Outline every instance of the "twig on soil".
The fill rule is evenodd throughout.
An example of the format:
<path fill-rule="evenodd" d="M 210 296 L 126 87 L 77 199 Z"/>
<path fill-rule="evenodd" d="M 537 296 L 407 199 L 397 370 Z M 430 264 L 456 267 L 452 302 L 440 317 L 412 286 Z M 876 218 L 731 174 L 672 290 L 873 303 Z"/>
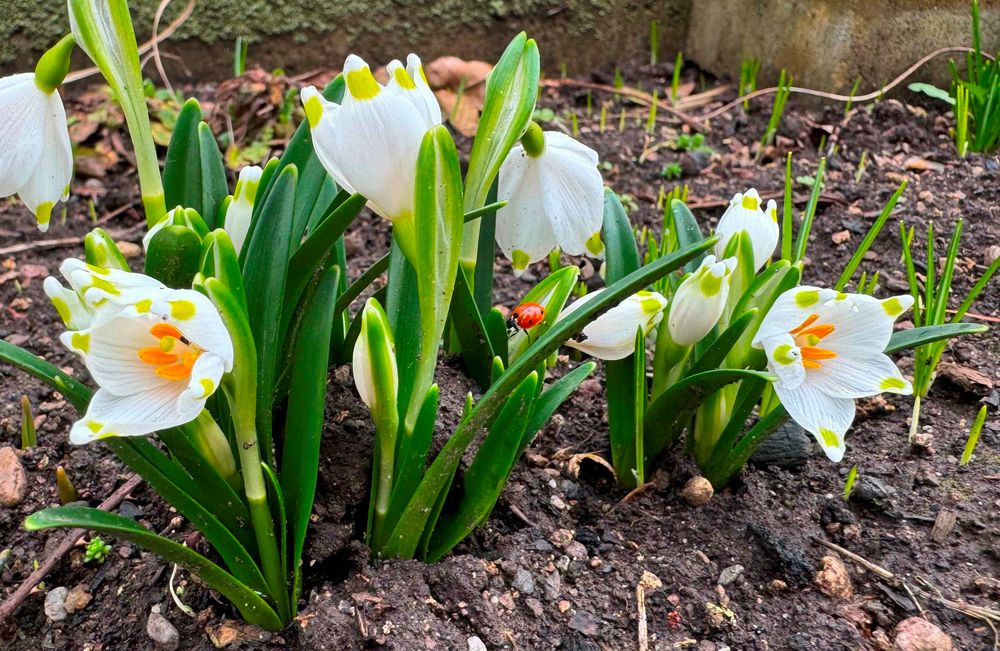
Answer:
<path fill-rule="evenodd" d="M 626 87 L 617 88 L 609 85 L 570 79 L 550 79 L 541 82 L 543 86 L 557 87 L 564 86 L 576 86 L 595 90 L 599 90 L 628 97 L 647 105 L 652 105 L 654 99 L 652 94 Z M 656 99 L 657 107 L 667 112 L 697 131 L 705 131 L 706 125 L 676 108 L 670 101 Z"/>
<path fill-rule="evenodd" d="M 864 102 L 873 100 L 882 96 L 887 92 L 904 81 L 915 71 L 929 61 L 942 54 L 974 52 L 974 49 L 966 46 L 952 46 L 938 49 L 922 57 L 889 83 L 870 93 L 863 95 L 844 95 L 793 86 L 787 88 L 790 92 L 818 97 L 830 100 L 844 102 Z M 710 120 L 723 114 L 746 101 L 777 92 L 779 87 L 763 88 L 737 98 L 719 108 L 702 115 L 696 119 L 705 121 Z M 982 56 L 992 59 L 994 58 L 983 52 Z"/>
<path fill-rule="evenodd" d="M 649 645 L 648 625 L 647 620 L 645 602 L 645 595 L 647 591 L 652 591 L 662 587 L 662 582 L 657 576 L 648 571 L 644 571 L 640 580 L 636 587 L 636 593 L 638 617 L 638 651 L 648 651 Z"/>
<path fill-rule="evenodd" d="M 197 0 L 190 0 L 182 12 L 169 24 L 165 30 L 154 38 L 142 44 L 138 49 L 139 55 L 144 55 L 151 50 L 154 46 L 170 37 L 192 14 Z M 98 67 L 91 67 L 73 72 L 67 75 L 65 79 L 65 83 L 75 82 L 93 75 L 99 72 Z"/>
<path fill-rule="evenodd" d="M 87 531 L 81 528 L 74 528 L 56 548 L 44 559 L 36 570 L 19 586 L 15 592 L 0 605 L 0 622 L 6 622 L 62 557 L 72 549 Z M 141 477 L 133 474 L 124 484 L 98 506 L 100 510 L 109 511 L 117 507 L 142 481 Z"/>
<path fill-rule="evenodd" d="M 1000 623 L 1000 610 L 986 608 L 959 601 L 954 601 L 943 596 L 940 591 L 920 576 L 915 576 L 916 580 L 925 586 L 928 590 L 917 587 L 912 588 L 899 577 L 888 570 L 834 543 L 813 537 L 815 543 L 833 550 L 887 580 L 902 586 L 916 605 L 922 616 L 926 615 L 916 598 L 917 595 L 947 608 L 984 622 L 990 627 L 994 634 L 994 650 L 1000 649 L 1000 633 L 994 624 Z"/>
<path fill-rule="evenodd" d="M 5 255 L 39 249 L 56 248 L 79 245 L 83 242 L 83 237 L 71 237 L 69 238 L 63 238 L 43 240 L 22 243 L 2 248 L 0 248 L 0 255 Z"/>
<path fill-rule="evenodd" d="M 529 526 L 538 529 L 539 525 L 526 516 L 520 508 L 513 504 L 508 504 L 508 507 L 512 514 L 516 516 L 521 521 Z"/>

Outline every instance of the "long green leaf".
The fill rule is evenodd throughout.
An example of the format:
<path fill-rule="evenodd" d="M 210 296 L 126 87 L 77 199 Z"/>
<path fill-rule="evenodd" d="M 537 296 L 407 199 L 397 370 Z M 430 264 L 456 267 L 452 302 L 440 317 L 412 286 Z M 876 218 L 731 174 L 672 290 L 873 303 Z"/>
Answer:
<path fill-rule="evenodd" d="M 280 630 L 284 624 L 278 617 L 271 606 L 252 589 L 209 560 L 185 546 L 158 535 L 122 516 L 92 508 L 68 506 L 45 509 L 28 516 L 23 526 L 30 531 L 61 527 L 78 527 L 120 537 L 160 556 L 169 562 L 178 564 L 195 574 L 207 585 L 221 593 L 235 605 L 248 622 L 269 630 Z"/>
<path fill-rule="evenodd" d="M 466 371 L 482 389 L 488 388 L 491 382 L 492 361 L 496 355 L 492 347 L 491 339 L 487 331 L 464 269 L 459 268 L 456 273 L 457 278 L 450 308 L 451 321 L 461 347 L 463 363 Z"/>
<path fill-rule="evenodd" d="M 592 374 L 597 365 L 593 362 L 586 362 L 576 368 L 560 378 L 544 389 L 534 404 L 534 408 L 525 430 L 525 441 L 522 442 L 521 449 L 525 449 L 534 435 L 542 429 L 555 412 L 580 384 Z"/>
<path fill-rule="evenodd" d="M 209 216 L 203 214 L 201 208 L 202 199 L 201 180 L 201 160 L 199 130 L 199 124 L 202 118 L 201 108 L 197 100 L 193 98 L 186 101 L 177 117 L 164 160 L 163 183 L 166 207 L 170 210 L 177 206 L 194 209 L 209 223 Z"/>
<path fill-rule="evenodd" d="M 211 230 L 219 223 L 219 212 L 220 206 L 228 193 L 227 178 L 222 155 L 214 135 L 206 123 L 200 122 L 198 126 L 200 184 L 200 206 L 199 213 Z"/>
<path fill-rule="evenodd" d="M 670 205 L 674 228 L 678 244 L 678 249 L 683 250 L 690 246 L 696 245 L 702 242 L 704 238 L 696 219 L 688 207 L 680 199 L 672 199 Z M 700 266 L 704 253 L 689 261 L 683 268 L 686 273 L 694 272 Z"/>
<path fill-rule="evenodd" d="M 247 296 L 248 316 L 257 352 L 258 389 L 257 412 L 257 430 L 262 459 L 270 465 L 274 462 L 272 441 L 273 413 L 274 404 L 272 398 L 283 348 L 281 334 L 282 308 L 285 304 L 286 277 L 289 267 L 291 241 L 292 213 L 294 207 L 297 172 L 295 166 L 288 166 L 280 173 L 261 213 L 259 227 L 255 229 L 249 245 L 244 271 L 245 287 Z"/>
<path fill-rule="evenodd" d="M 475 437 L 491 424 L 513 390 L 528 375 L 536 370 L 565 341 L 578 332 L 593 319 L 622 300 L 681 267 L 714 245 L 718 238 L 711 237 L 698 244 L 662 257 L 606 288 L 601 294 L 553 326 L 550 330 L 531 345 L 490 388 L 459 426 L 430 466 L 391 536 L 393 540 L 409 541 L 419 537 L 424 531 L 441 494 L 452 478 L 464 453 Z M 407 546 L 396 549 L 399 554 L 409 559 L 416 550 Z"/>
<path fill-rule="evenodd" d="M 445 512 L 440 516 L 428 549 L 427 562 L 434 562 L 442 557 L 479 525 L 492 509 L 520 452 L 520 444 L 536 396 L 537 376 L 532 374 L 521 383 L 509 397 L 465 474 L 461 486 L 461 497 L 454 510 Z"/>
<path fill-rule="evenodd" d="M 989 329 L 986 325 L 969 323 L 955 323 L 951 324 L 934 325 L 893 332 L 885 351 L 887 354 L 906 349 L 913 349 L 933 342 L 965 335 L 987 332 Z"/>
<path fill-rule="evenodd" d="M 754 319 L 758 311 L 756 307 L 741 314 L 731 322 L 727 329 L 715 339 L 711 345 L 698 357 L 693 362 L 686 375 L 695 375 L 707 371 L 715 369 L 724 362 L 731 349 L 740 338 Z"/>
<path fill-rule="evenodd" d="M 288 515 L 292 540 L 291 569 L 293 576 L 293 602 L 297 601 L 301 588 L 301 557 L 315 494 L 320 445 L 324 420 L 331 331 L 335 313 L 335 304 L 339 282 L 339 270 L 335 267 L 322 273 L 320 282 L 305 311 L 305 317 L 295 345 L 283 442 L 284 447 L 280 478 Z"/>

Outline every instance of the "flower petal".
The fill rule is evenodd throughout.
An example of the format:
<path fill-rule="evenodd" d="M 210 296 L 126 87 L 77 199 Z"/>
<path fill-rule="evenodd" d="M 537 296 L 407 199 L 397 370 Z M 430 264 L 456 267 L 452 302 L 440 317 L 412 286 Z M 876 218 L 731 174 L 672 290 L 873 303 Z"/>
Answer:
<path fill-rule="evenodd" d="M 715 247 L 716 255 L 722 257 L 730 239 L 742 230 L 749 234 L 754 254 L 754 271 L 761 269 L 774 252 L 779 239 L 779 230 L 776 217 L 776 205 L 773 200 L 769 202 L 766 211 L 760 208 L 760 198 L 755 189 L 750 189 L 744 194 L 739 193 L 735 195 L 726 211 L 720 219 L 715 231 L 721 238 Z"/>
<path fill-rule="evenodd" d="M 178 400 L 180 393 L 186 389 L 183 383 L 169 383 L 156 389 L 126 396 L 117 396 L 105 388 L 100 388 L 94 395 L 83 418 L 72 426 L 70 433 L 70 441 L 75 444 L 82 444 L 98 439 L 114 436 L 141 436 L 187 423 L 197 417 L 202 407 L 191 403 L 182 405 Z"/>
<path fill-rule="evenodd" d="M 804 382 L 798 388 L 792 389 L 785 388 L 781 383 L 774 383 L 774 389 L 782 404 L 796 422 L 805 429 L 812 433 L 828 457 L 835 462 L 839 462 L 843 457 L 845 450 L 844 436 L 854 420 L 855 409 L 854 400 L 829 396 L 809 382 Z"/>
<path fill-rule="evenodd" d="M 856 351 L 862 355 L 883 351 L 888 344 L 893 330 L 893 323 L 896 317 L 911 306 L 913 301 L 912 296 L 904 295 L 881 301 L 871 296 L 859 294 L 848 294 L 822 304 L 816 311 L 820 322 L 833 324 L 836 328 L 823 339 L 824 347 L 843 353 Z"/>
<path fill-rule="evenodd" d="M 148 331 L 158 321 L 149 314 L 144 319 L 124 317 L 120 314 L 89 329 L 63 333 L 60 338 L 64 345 L 82 356 L 88 370 L 96 383 L 116 395 L 127 395 L 155 390 L 172 382 L 156 375 L 155 367 L 141 360 L 137 354 L 141 349 L 158 345 L 159 340 Z"/>
<path fill-rule="evenodd" d="M 46 108 L 45 95 L 35 84 L 33 73 L 24 73 L 0 78 L 0 115 L 4 116 L 0 122 L 0 167 L 0 197 L 10 196 L 19 191 L 29 180 L 43 152 L 45 145 L 44 117 Z"/>
<path fill-rule="evenodd" d="M 68 329 L 73 330 L 79 330 L 90 327 L 92 323 L 92 313 L 89 308 L 84 305 L 80 297 L 76 292 L 66 288 L 53 276 L 48 276 L 43 283 L 43 288 L 46 294 L 50 299 Z"/>
<path fill-rule="evenodd" d="M 545 211 L 545 206 L 541 199 L 543 190 L 536 160 L 528 157 L 521 146 L 514 146 L 500 168 L 498 186 L 498 198 L 509 202 L 497 211 L 495 238 L 504 255 L 514 262 L 514 271 L 518 276 L 530 263 L 544 258 L 557 244 L 556 235 Z"/>
<path fill-rule="evenodd" d="M 835 290 L 803 285 L 786 291 L 777 298 L 765 317 L 753 339 L 752 346 L 762 348 L 761 342 L 765 340 L 782 334 L 786 334 L 797 327 L 813 314 L 817 313 L 821 306 L 836 298 L 839 294 Z"/>
<path fill-rule="evenodd" d="M 907 395 L 912 393 L 912 386 L 909 381 L 905 380 L 896 365 L 888 356 L 871 348 L 868 353 L 851 355 L 838 354 L 835 358 L 823 360 L 820 368 L 809 371 L 809 382 L 825 393 L 835 397 L 852 399 L 873 396 L 883 392 L 897 393 Z"/>
<path fill-rule="evenodd" d="M 53 206 L 67 196 L 73 170 L 72 146 L 69 139 L 67 122 L 64 107 L 57 91 L 49 95 L 44 94 L 41 139 L 44 144 L 41 154 L 27 181 L 18 191 L 19 197 L 36 216 L 40 230 L 47 230 Z"/>
<path fill-rule="evenodd" d="M 636 333 L 641 328 L 644 333 L 648 333 L 661 319 L 663 310 L 667 303 L 666 299 L 656 292 L 640 291 L 599 316 L 585 327 L 579 340 L 568 340 L 566 344 L 599 359 L 610 360 L 622 359 L 634 353 Z M 578 300 L 563 311 L 559 318 L 561 320 L 594 298 L 602 290 L 598 290 Z"/>
<path fill-rule="evenodd" d="M 806 378 L 806 371 L 802 361 L 801 353 L 790 334 L 786 333 L 767 339 L 762 343 L 767 357 L 769 371 L 777 377 L 778 381 L 784 388 L 793 389 L 799 387 Z"/>
<path fill-rule="evenodd" d="M 160 291 L 150 295 L 149 314 L 159 320 L 169 323 L 177 328 L 189 340 L 201 348 L 220 357 L 227 372 L 231 370 L 234 356 L 232 339 L 213 303 L 201 293 L 193 290 L 179 289 Z M 127 309 L 124 314 L 131 316 L 139 316 L 147 305 L 143 303 Z"/>
<path fill-rule="evenodd" d="M 186 390 L 180 394 L 178 400 L 182 403 L 179 408 L 185 412 L 196 408 L 199 412 L 204 406 L 205 402 L 218 388 L 222 377 L 226 369 L 224 360 L 216 354 L 206 352 L 199 356 L 193 365 L 190 379 Z"/>

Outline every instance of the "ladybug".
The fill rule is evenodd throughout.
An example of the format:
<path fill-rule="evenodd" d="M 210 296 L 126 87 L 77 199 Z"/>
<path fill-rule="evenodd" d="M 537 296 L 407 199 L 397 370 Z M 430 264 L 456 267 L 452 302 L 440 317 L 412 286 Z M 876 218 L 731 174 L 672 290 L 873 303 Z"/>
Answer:
<path fill-rule="evenodd" d="M 545 316 L 545 309 L 542 305 L 532 302 L 527 302 L 519 305 L 514 309 L 508 321 L 508 327 L 513 330 L 515 326 L 527 331 L 542 322 Z"/>

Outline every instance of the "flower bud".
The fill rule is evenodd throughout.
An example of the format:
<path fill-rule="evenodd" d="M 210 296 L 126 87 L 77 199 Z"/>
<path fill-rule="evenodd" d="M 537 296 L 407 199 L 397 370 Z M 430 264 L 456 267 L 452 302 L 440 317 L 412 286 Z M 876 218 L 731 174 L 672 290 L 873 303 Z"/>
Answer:
<path fill-rule="evenodd" d="M 689 346 L 699 341 L 709 333 L 719 320 L 725 307 L 729 292 L 731 275 L 736 266 L 736 258 L 728 258 L 722 261 L 717 261 L 714 255 L 708 255 L 703 261 L 699 268 L 685 279 L 675 292 L 669 309 L 668 326 L 671 337 L 678 345 Z"/>
<path fill-rule="evenodd" d="M 388 319 L 383 309 L 376 299 L 369 298 L 363 310 L 361 330 L 353 352 L 353 370 L 356 387 L 362 400 L 369 407 L 378 428 L 381 424 L 396 420 L 398 412 L 396 402 L 398 387 L 398 372 L 392 335 Z"/>

